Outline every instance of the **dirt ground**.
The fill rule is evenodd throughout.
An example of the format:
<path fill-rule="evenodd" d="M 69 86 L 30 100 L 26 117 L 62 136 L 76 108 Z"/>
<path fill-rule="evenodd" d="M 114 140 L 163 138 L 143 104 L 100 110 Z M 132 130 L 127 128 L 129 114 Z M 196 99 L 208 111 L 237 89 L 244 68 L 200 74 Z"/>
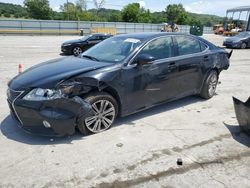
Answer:
<path fill-rule="evenodd" d="M 60 44 L 65 40 L 78 38 L 74 36 L 0 36 L 0 157 L 0 187 L 86 187 L 209 187 L 250 187 L 250 137 L 243 133 L 239 127 L 234 112 L 232 95 L 244 101 L 250 96 L 250 50 L 235 50 L 232 57 L 230 69 L 221 73 L 220 78 L 221 83 L 218 87 L 216 96 L 210 100 L 203 100 L 195 96 L 189 97 L 153 108 L 118 120 L 113 128 L 100 134 L 83 137 L 79 134 L 65 138 L 50 138 L 27 134 L 21 129 L 17 125 L 10 117 L 6 99 L 7 82 L 17 74 L 19 62 L 26 69 L 41 62 L 60 56 Z M 204 38 L 221 46 L 223 40 L 223 36 L 205 35 Z M 175 164 L 178 157 L 184 161 L 182 167 Z"/>

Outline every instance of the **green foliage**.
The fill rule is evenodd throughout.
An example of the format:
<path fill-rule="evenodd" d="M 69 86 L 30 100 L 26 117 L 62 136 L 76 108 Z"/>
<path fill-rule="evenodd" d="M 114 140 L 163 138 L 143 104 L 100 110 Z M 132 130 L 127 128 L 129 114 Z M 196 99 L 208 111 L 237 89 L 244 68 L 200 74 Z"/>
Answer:
<path fill-rule="evenodd" d="M 122 21 L 127 22 L 144 23 L 151 23 L 152 21 L 152 19 L 151 14 L 149 10 L 145 10 L 144 8 L 140 8 L 140 4 L 138 3 L 131 3 L 124 7 L 121 13 L 122 17 Z"/>
<path fill-rule="evenodd" d="M 140 11 L 140 4 L 138 3 L 131 3 L 133 4 L 128 4 L 128 5 L 124 7 L 121 14 L 122 14 L 122 20 L 126 22 L 138 22 L 138 15 Z"/>
<path fill-rule="evenodd" d="M 210 27 L 217 24 L 222 23 L 223 23 L 223 18 L 218 16 L 213 15 L 201 14 L 192 13 L 188 13 L 189 22 L 187 23 L 190 25 L 192 25 L 193 22 L 198 22 L 196 21 L 200 22 L 201 25 L 209 26 Z"/>
<path fill-rule="evenodd" d="M 167 6 L 166 11 L 166 17 L 168 22 L 172 22 L 174 23 L 183 25 L 187 23 L 188 21 L 188 15 L 182 4 L 172 4 L 171 6 L 171 4 Z"/>
<path fill-rule="evenodd" d="M 24 3 L 25 6 L 30 17 L 36 19 L 49 19 L 51 18 L 52 10 L 49 5 L 49 1 L 47 0 L 25 0 Z"/>
<path fill-rule="evenodd" d="M 63 19 L 68 20 L 77 20 L 77 15 L 78 11 L 77 8 L 74 3 L 70 2 L 66 3 L 64 3 L 64 4 L 60 6 L 60 10 L 64 13 Z"/>
<path fill-rule="evenodd" d="M 25 7 L 20 6 L 22 5 L 17 5 L 5 3 L 0 3 L 0 15 L 7 17 L 24 18 L 43 19 L 66 20 L 94 21 L 115 22 L 124 22 L 147 23 L 157 23 L 174 22 L 178 24 L 199 25 L 212 26 L 219 23 L 223 23 L 224 18 L 218 16 L 202 14 L 198 14 L 186 12 L 181 4 L 176 4 L 168 5 L 164 11 L 151 13 L 150 11 L 140 7 L 139 3 L 135 3 L 129 4 L 122 9 L 122 11 L 118 10 L 101 8 L 97 10 L 98 9 L 92 9 L 86 10 L 87 8 L 86 4 L 87 0 L 77 0 L 76 3 L 69 2 L 67 7 L 66 3 L 60 6 L 61 12 L 52 11 L 49 5 L 48 0 L 24 0 Z"/>
<path fill-rule="evenodd" d="M 151 14 L 149 10 L 144 10 L 146 9 L 141 8 L 138 16 L 138 22 L 141 23 L 151 23 L 152 21 L 152 19 Z"/>
<path fill-rule="evenodd" d="M 87 11 L 91 13 L 96 16 L 94 21 L 111 21 L 109 22 L 118 21 L 116 22 L 122 21 L 122 19 L 121 14 L 119 10 L 107 9 L 102 8 L 98 10 L 98 16 L 97 14 L 97 10 L 95 9 L 91 9 Z"/>
<path fill-rule="evenodd" d="M 3 16 L 7 18 L 11 17 L 10 13 L 5 12 L 3 15 L 5 15 Z"/>
<path fill-rule="evenodd" d="M 152 23 L 165 23 L 167 21 L 166 18 L 166 14 L 163 10 L 162 12 L 155 12 L 151 13 L 152 21 Z"/>
<path fill-rule="evenodd" d="M 3 14 L 5 14 L 4 16 L 6 17 L 7 16 L 11 15 L 15 14 L 13 15 L 18 15 L 18 17 L 23 17 L 27 16 L 27 12 L 25 8 L 20 5 L 16 5 L 8 3 L 0 3 L 0 15 Z M 6 14 L 4 13 L 8 13 Z"/>
<path fill-rule="evenodd" d="M 107 21 L 112 22 L 121 22 L 122 21 L 122 17 L 120 13 L 121 12 L 114 12 L 109 15 L 111 16 L 109 16 Z"/>

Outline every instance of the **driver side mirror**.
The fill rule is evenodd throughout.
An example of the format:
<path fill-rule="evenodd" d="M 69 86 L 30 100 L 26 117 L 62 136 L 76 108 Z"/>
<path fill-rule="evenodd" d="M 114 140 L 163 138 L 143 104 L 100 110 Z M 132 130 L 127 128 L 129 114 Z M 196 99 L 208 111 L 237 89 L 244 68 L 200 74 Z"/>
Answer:
<path fill-rule="evenodd" d="M 133 63 L 133 64 L 137 64 L 138 66 L 142 66 L 146 64 L 152 64 L 152 62 L 156 60 L 155 57 L 152 56 L 148 54 L 142 54 L 138 55 Z"/>

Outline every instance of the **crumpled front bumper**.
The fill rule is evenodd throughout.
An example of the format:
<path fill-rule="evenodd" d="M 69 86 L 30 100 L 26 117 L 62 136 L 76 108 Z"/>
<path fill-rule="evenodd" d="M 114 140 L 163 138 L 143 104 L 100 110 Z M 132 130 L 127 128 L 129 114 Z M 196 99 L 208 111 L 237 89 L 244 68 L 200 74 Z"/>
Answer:
<path fill-rule="evenodd" d="M 234 107 L 235 109 L 236 117 L 241 128 L 249 134 L 250 134 L 250 96 L 249 98 L 245 103 L 234 97 L 233 96 Z"/>
<path fill-rule="evenodd" d="M 76 126 L 80 123 L 83 123 L 84 119 L 94 113 L 90 104 L 78 97 L 70 98 L 61 98 L 53 100 L 43 101 L 28 101 L 20 99 L 15 100 L 13 104 L 8 100 L 9 105 L 12 113 L 16 120 L 18 120 L 20 124 L 20 127 L 29 132 L 36 134 L 50 136 L 61 136 L 70 135 L 74 134 Z M 44 126 L 44 122 L 46 122 L 49 127 Z"/>

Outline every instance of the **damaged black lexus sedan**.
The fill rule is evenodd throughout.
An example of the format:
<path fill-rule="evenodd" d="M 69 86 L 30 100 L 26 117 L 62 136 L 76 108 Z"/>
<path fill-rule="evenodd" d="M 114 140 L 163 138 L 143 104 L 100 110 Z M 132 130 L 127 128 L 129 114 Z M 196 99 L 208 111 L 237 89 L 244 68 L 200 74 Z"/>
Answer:
<path fill-rule="evenodd" d="M 72 135 L 77 127 L 83 134 L 98 133 L 107 130 L 112 126 L 115 119 L 119 116 L 125 116 L 148 108 L 162 103 L 182 98 L 186 96 L 197 94 L 206 99 L 213 98 L 221 71 L 226 70 L 229 66 L 229 59 L 231 54 L 220 48 L 201 38 L 185 34 L 163 33 L 141 33 L 139 34 L 133 34 L 119 35 L 108 39 L 102 42 L 85 52 L 79 57 L 69 57 L 52 60 L 35 66 L 27 70 L 14 78 L 9 82 L 7 91 L 8 101 L 13 117 L 19 121 L 21 127 L 29 131 L 43 134 Z"/>

